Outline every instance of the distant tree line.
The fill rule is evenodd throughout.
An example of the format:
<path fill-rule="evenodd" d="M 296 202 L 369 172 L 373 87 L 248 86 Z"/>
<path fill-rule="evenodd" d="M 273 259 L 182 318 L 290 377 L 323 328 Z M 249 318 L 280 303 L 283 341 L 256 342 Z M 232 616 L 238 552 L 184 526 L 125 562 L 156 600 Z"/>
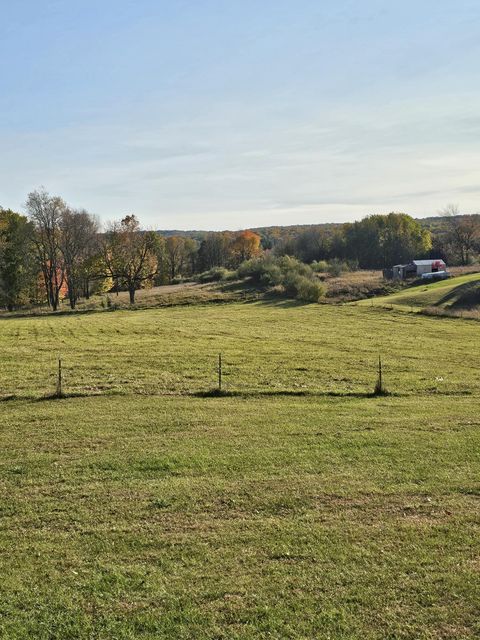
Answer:
<path fill-rule="evenodd" d="M 28 194 L 25 215 L 0 207 L 0 305 L 10 310 L 26 304 L 47 303 L 55 311 L 65 299 L 73 310 L 80 299 L 87 299 L 94 293 L 128 291 L 130 302 L 134 304 L 136 291 L 142 288 L 178 282 L 218 268 L 236 270 L 251 259 L 289 257 L 306 264 L 317 265 L 321 262 L 333 263 L 342 261 L 354 269 L 381 269 L 416 258 L 441 257 L 449 264 L 467 264 L 477 259 L 480 252 L 480 215 L 464 216 L 452 204 L 445 209 L 442 216 L 423 222 L 403 213 L 368 216 L 354 223 L 270 228 L 232 232 L 191 232 L 166 233 L 142 230 L 134 214 L 127 215 L 101 229 L 98 220 L 86 210 L 73 208 L 58 196 L 52 196 L 42 188 Z M 272 266 L 269 262 L 268 273 L 272 278 Z"/>
<path fill-rule="evenodd" d="M 448 265 L 465 265 L 477 259 L 480 252 L 480 215 L 460 215 L 455 207 L 449 206 L 436 220 L 436 226 L 432 228 L 404 213 L 391 213 L 384 215 L 370 215 L 355 223 L 315 225 L 292 227 L 273 227 L 254 230 L 260 238 L 260 249 L 278 256 L 290 256 L 308 264 L 321 261 L 345 261 L 353 268 L 368 269 L 383 269 L 399 263 L 406 263 L 416 258 L 439 257 L 445 259 Z M 229 232 L 208 233 L 199 243 L 198 268 L 207 269 L 217 266 L 228 267 L 235 263 L 229 250 Z"/>
<path fill-rule="evenodd" d="M 262 236 L 262 244 L 278 255 L 288 255 L 296 257 L 304 262 L 342 260 L 362 269 L 383 269 L 395 264 L 406 263 L 416 258 L 440 257 L 452 265 L 466 265 L 478 259 L 480 251 L 480 215 L 461 215 L 455 207 L 449 206 L 436 218 L 429 219 L 428 223 L 415 219 L 405 213 L 390 213 L 386 215 L 372 215 L 353 223 L 272 228 L 257 230 Z"/>
<path fill-rule="evenodd" d="M 28 194 L 26 205 L 27 216 L 0 207 L 0 305 L 10 310 L 29 304 L 46 303 L 56 311 L 64 298 L 74 310 L 80 298 L 88 299 L 93 293 L 128 291 L 130 302 L 134 304 L 136 291 L 144 287 L 172 283 L 181 278 L 187 278 L 218 264 L 236 268 L 243 262 L 261 253 L 260 236 L 248 230 L 235 233 L 207 234 L 202 242 L 186 236 L 163 236 L 156 232 L 142 230 L 136 215 L 128 215 L 108 225 L 102 231 L 97 219 L 85 210 L 72 208 L 60 197 L 51 195 L 42 188 Z"/>

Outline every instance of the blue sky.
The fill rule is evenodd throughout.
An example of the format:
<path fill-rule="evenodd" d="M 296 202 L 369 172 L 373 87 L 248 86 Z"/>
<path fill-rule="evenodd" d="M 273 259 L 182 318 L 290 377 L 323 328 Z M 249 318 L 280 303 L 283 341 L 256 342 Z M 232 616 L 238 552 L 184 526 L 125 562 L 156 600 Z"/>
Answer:
<path fill-rule="evenodd" d="M 465 0 L 314 0 L 0 0 L 2 30 L 0 47 L 0 205 L 21 210 L 28 192 L 41 185 L 76 206 L 84 207 L 107 221 L 133 211 L 147 228 L 232 229 L 255 226 L 354 220 L 372 212 L 405 211 L 417 216 L 433 215 L 448 203 L 457 203 L 465 213 L 480 210 L 480 2 Z"/>

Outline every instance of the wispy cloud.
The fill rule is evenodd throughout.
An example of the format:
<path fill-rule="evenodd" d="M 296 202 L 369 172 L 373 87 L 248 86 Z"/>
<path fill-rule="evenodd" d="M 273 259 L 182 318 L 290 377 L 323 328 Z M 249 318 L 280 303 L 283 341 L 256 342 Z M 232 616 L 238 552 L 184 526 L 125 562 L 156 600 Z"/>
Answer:
<path fill-rule="evenodd" d="M 0 72 L 3 82 L 0 106 L 0 204 L 20 208 L 29 190 L 41 184 L 107 219 L 134 210 L 148 226 L 231 228 L 277 223 L 346 220 L 376 211 L 404 210 L 420 216 L 434 213 L 447 202 L 456 201 L 464 210 L 477 210 L 480 180 L 478 138 L 480 133 L 479 6 L 462 0 L 454 6 L 429 0 L 424 3 L 329 2 L 278 3 L 273 1 L 218 4 L 214 12 L 210 2 L 159 3 L 149 0 L 96 3 L 90 0 L 75 7 L 53 2 L 43 12 L 32 2 L 8 5 L 8 28 L 0 45 Z"/>

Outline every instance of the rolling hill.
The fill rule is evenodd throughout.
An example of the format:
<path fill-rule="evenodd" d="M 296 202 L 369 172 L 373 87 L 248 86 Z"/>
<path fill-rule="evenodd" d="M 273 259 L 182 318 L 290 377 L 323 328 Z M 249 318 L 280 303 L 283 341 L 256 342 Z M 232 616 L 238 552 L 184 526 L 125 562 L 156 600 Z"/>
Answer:
<path fill-rule="evenodd" d="M 383 307 L 394 305 L 395 307 L 418 311 L 433 307 L 439 310 L 449 311 L 476 310 L 480 309 L 480 273 L 473 273 L 429 284 L 416 285 L 390 295 L 362 301 L 357 304 Z"/>

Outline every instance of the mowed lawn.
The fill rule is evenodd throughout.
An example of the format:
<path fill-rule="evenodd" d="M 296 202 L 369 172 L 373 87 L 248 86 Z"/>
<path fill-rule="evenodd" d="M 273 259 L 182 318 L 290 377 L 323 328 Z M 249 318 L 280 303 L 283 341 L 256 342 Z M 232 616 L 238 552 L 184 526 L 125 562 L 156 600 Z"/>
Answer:
<path fill-rule="evenodd" d="M 428 317 L 365 307 L 254 303 L 198 306 L 0 320 L 0 429 L 0 637 L 10 639 L 134 639 L 181 638 L 426 639 L 477 638 L 480 630 L 480 325 L 466 320 Z M 379 353 L 383 358 L 388 397 L 371 398 Z M 216 386 L 216 358 L 222 351 L 226 397 L 201 397 Z M 55 387 L 56 359 L 62 355 L 66 399 L 46 399 Z"/>

